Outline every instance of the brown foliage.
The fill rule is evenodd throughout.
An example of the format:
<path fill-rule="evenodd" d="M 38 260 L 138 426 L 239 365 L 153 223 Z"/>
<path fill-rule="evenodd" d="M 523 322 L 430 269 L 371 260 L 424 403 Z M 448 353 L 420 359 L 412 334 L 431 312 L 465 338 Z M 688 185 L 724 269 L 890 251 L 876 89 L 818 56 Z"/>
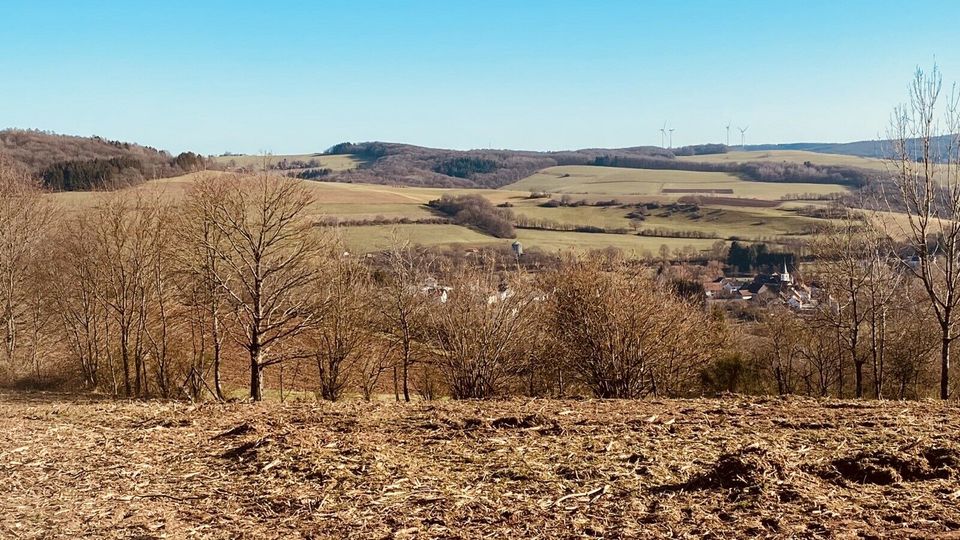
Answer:
<path fill-rule="evenodd" d="M 700 370 L 719 354 L 722 344 L 718 323 L 710 318 L 703 310 L 677 297 L 670 288 L 651 279 L 643 269 L 633 270 L 615 262 L 612 267 L 591 261 L 573 261 L 546 277 L 544 289 L 550 292 L 548 296 L 551 307 L 550 329 L 566 354 L 563 360 L 599 398 L 636 398 L 652 394 L 669 396 L 694 394 Z"/>

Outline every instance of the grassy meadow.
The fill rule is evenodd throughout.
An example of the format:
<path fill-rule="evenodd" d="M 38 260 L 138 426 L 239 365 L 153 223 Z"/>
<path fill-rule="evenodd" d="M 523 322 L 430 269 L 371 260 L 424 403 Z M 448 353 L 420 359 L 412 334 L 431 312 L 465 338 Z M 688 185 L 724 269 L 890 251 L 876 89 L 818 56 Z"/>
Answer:
<path fill-rule="evenodd" d="M 703 162 L 793 162 L 800 163 L 809 162 L 816 165 L 833 165 L 857 167 L 866 169 L 885 170 L 886 163 L 880 159 L 846 155 L 828 154 L 814 152 L 793 150 L 770 150 L 768 151 L 733 151 L 723 154 L 714 154 L 677 157 L 680 161 Z"/>
<path fill-rule="evenodd" d="M 546 169 L 503 188 L 509 190 L 539 191 L 562 194 L 586 194 L 615 196 L 626 195 L 679 197 L 701 191 L 706 194 L 713 190 L 730 190 L 722 196 L 742 198 L 753 198 L 778 201 L 781 197 L 800 194 L 816 194 L 820 195 L 848 192 L 847 188 L 838 185 L 824 184 L 758 182 L 746 181 L 729 173 L 670 170 L 637 169 L 591 166 L 559 166 Z M 684 190 L 688 193 L 672 192 L 668 190 Z"/>

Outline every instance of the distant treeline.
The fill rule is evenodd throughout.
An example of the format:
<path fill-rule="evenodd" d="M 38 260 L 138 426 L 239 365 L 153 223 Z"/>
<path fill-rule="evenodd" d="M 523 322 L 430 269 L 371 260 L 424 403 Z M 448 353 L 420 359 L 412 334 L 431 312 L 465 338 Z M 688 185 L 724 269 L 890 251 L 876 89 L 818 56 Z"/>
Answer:
<path fill-rule="evenodd" d="M 720 154 L 728 152 L 728 147 L 723 144 L 701 144 L 682 147 L 671 150 L 675 156 L 688 156 L 699 155 Z"/>
<path fill-rule="evenodd" d="M 322 168 L 322 162 L 315 158 L 306 161 L 299 159 L 289 160 L 285 158 L 278 162 L 268 164 L 268 168 L 273 169 L 284 170 L 297 169 L 318 168 Z"/>
<path fill-rule="evenodd" d="M 408 146 L 406 145 L 394 145 L 386 143 L 374 142 L 357 143 L 343 142 L 333 146 L 326 151 L 326 154 L 333 155 L 354 155 L 366 158 L 371 158 L 375 159 L 387 155 L 389 146 Z"/>
<path fill-rule="evenodd" d="M 333 172 L 332 169 L 326 168 L 317 168 L 315 169 L 309 169 L 288 173 L 288 175 L 297 178 L 309 180 L 315 180 L 327 177 Z"/>
<path fill-rule="evenodd" d="M 564 223 L 549 219 L 537 218 L 532 218 L 525 215 L 517 215 L 514 221 L 515 228 L 552 231 L 616 234 L 630 234 L 630 229 L 620 227 L 614 228 L 585 224 Z"/>
<path fill-rule="evenodd" d="M 179 175 L 205 169 L 206 161 L 202 156 L 189 152 L 185 152 L 158 167 L 134 157 L 126 156 L 107 159 L 79 160 L 64 161 L 51 164 L 39 173 L 45 187 L 58 191 L 74 191 L 98 189 L 112 189 L 126 185 L 135 185 L 147 179 Z"/>
<path fill-rule="evenodd" d="M 395 225 L 405 225 L 409 224 L 428 225 L 433 225 L 448 224 L 453 222 L 452 218 L 442 217 L 426 217 L 414 218 L 402 216 L 387 217 L 385 216 L 377 216 L 372 218 L 357 218 L 325 217 L 318 220 L 317 224 L 321 226 L 341 226 L 345 227 L 364 226 Z"/>
<path fill-rule="evenodd" d="M 753 269 L 762 268 L 777 269 L 786 264 L 790 267 L 794 267 L 796 257 L 794 253 L 784 252 L 772 252 L 767 244 L 763 243 L 749 244 L 734 241 L 729 248 L 726 263 L 742 272 L 747 272 Z"/>
<path fill-rule="evenodd" d="M 133 183 L 143 178 L 143 163 L 135 158 L 127 157 L 116 157 L 118 158 L 69 161 L 55 163 L 49 166 L 40 173 L 44 185 L 51 189 L 59 191 L 70 191 L 91 189 L 95 186 L 112 188 L 124 183 Z"/>
<path fill-rule="evenodd" d="M 491 173 L 497 170 L 497 164 L 496 160 L 474 157 L 458 157 L 442 161 L 434 167 L 434 171 L 445 175 L 460 178 L 469 178 L 475 175 Z"/>

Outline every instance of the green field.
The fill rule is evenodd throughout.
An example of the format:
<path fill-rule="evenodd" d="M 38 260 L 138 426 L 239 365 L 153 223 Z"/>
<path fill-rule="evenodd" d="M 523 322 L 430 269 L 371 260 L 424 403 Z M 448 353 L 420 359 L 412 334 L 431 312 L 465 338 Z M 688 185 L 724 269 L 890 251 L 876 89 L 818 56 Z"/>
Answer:
<path fill-rule="evenodd" d="M 693 156 L 683 156 L 676 158 L 682 161 L 703 162 L 749 162 L 753 161 L 766 162 L 792 162 L 801 163 L 808 162 L 819 165 L 835 165 L 850 166 L 868 169 L 883 170 L 887 166 L 883 160 L 856 156 L 818 153 L 814 152 L 790 150 L 773 150 L 769 151 L 733 151 L 723 154 L 712 154 Z"/>
<path fill-rule="evenodd" d="M 777 208 L 751 208 L 712 206 L 705 206 L 695 213 L 680 213 L 667 217 L 654 213 L 643 222 L 645 227 L 682 231 L 692 231 L 751 240 L 776 240 L 786 236 L 792 236 L 806 234 L 818 225 L 823 224 L 824 220 L 800 216 L 793 211 Z"/>
<path fill-rule="evenodd" d="M 398 243 L 407 243 L 426 246 L 451 245 L 477 246 L 499 243 L 511 244 L 512 240 L 499 239 L 456 225 L 430 225 L 387 225 L 340 227 L 338 231 L 345 244 L 349 249 L 360 252 L 368 252 L 386 249 Z"/>
<path fill-rule="evenodd" d="M 397 242 L 428 246 L 451 246 L 472 247 L 501 244 L 509 247 L 515 239 L 499 239 L 456 225 L 377 225 L 371 226 L 339 227 L 339 234 L 348 248 L 360 252 L 369 252 L 388 248 Z M 689 246 L 697 250 L 709 250 L 717 239 L 696 239 L 645 237 L 627 234 L 602 234 L 517 229 L 517 238 L 527 250 L 533 248 L 552 253 L 572 250 L 579 253 L 612 247 L 622 249 L 626 255 L 636 257 L 650 257 L 656 255 L 664 244 L 673 251 Z"/>
<path fill-rule="evenodd" d="M 532 220 L 551 221 L 559 224 L 576 225 L 591 225 L 606 228 L 628 228 L 632 225 L 626 216 L 629 210 L 618 207 L 595 207 L 591 206 L 547 208 L 528 205 L 521 203 L 512 209 L 517 216 L 523 216 Z"/>
<path fill-rule="evenodd" d="M 714 239 L 700 239 L 645 237 L 628 234 L 607 234 L 526 230 L 517 230 L 517 238 L 527 249 L 534 247 L 549 252 L 572 250 L 582 252 L 610 247 L 622 249 L 626 255 L 637 257 L 649 257 L 657 254 L 660 248 L 664 245 L 673 250 L 691 247 L 698 251 L 707 250 L 718 241 Z"/>
<path fill-rule="evenodd" d="M 798 204 L 790 208 L 780 208 L 733 207 L 718 205 L 707 205 L 694 212 L 672 212 L 664 209 L 651 211 L 642 222 L 632 223 L 627 215 L 631 210 L 619 207 L 572 207 L 550 208 L 517 206 L 513 209 L 517 215 L 536 220 L 566 225 L 590 225 L 609 229 L 650 230 L 679 232 L 694 232 L 726 238 L 737 237 L 742 239 L 775 241 L 784 237 L 807 234 L 817 226 L 823 224 L 824 220 L 801 216 L 795 211 L 802 205 Z"/>
<path fill-rule="evenodd" d="M 745 181 L 729 173 L 622 168 L 589 166 L 559 166 L 548 168 L 503 188 L 509 190 L 541 191 L 551 193 L 571 194 L 663 196 L 675 198 L 693 193 L 665 193 L 664 190 L 707 191 L 721 189 L 732 191 L 722 196 L 732 197 L 777 200 L 786 195 L 846 193 L 848 189 L 842 186 L 829 184 L 777 183 Z"/>

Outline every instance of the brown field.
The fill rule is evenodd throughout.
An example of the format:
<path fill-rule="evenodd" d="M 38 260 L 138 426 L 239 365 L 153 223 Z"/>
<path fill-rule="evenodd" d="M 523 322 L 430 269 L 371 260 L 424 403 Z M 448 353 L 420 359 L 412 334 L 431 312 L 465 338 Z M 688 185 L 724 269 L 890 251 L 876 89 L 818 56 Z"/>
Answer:
<path fill-rule="evenodd" d="M 697 198 L 699 203 L 703 205 L 714 205 L 723 206 L 746 207 L 773 208 L 784 205 L 778 201 L 771 201 L 759 199 L 754 199 L 729 197 L 706 196 Z"/>
<path fill-rule="evenodd" d="M 713 189 L 679 189 L 663 188 L 660 193 L 667 194 L 716 194 L 720 195 L 727 194 L 733 194 L 734 190 L 729 188 Z"/>
<path fill-rule="evenodd" d="M 955 404 L 814 401 L 808 399 L 742 398 L 632 401 L 524 400 L 480 402 L 241 404 L 203 404 L 107 401 L 0 394 L 0 538 L 662 538 L 667 537 L 956 538 L 960 530 L 960 412 Z"/>

